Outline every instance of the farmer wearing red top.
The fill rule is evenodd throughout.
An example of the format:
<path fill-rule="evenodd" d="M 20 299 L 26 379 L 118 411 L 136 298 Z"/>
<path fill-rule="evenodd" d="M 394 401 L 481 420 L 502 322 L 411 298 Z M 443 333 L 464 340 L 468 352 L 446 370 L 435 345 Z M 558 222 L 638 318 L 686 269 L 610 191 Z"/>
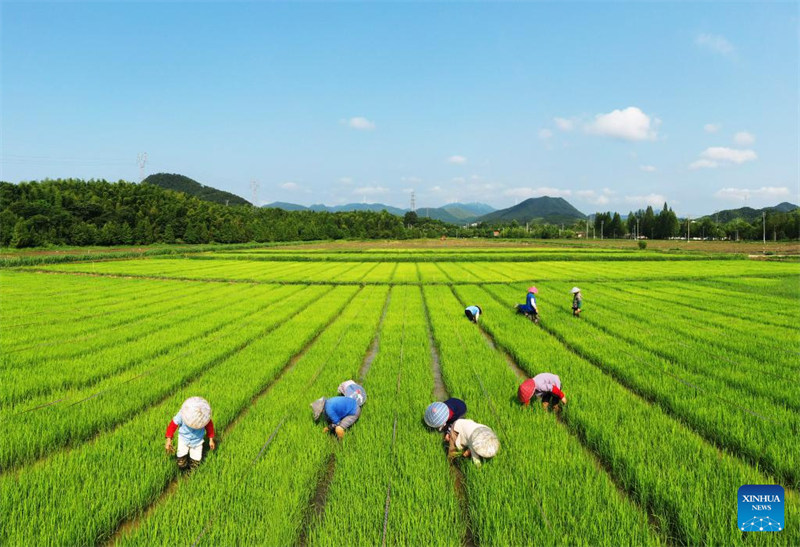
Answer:
<path fill-rule="evenodd" d="M 176 430 L 178 430 L 179 436 L 177 451 L 177 464 L 180 470 L 194 469 L 198 466 L 202 458 L 203 441 L 206 433 L 209 437 L 209 449 L 215 450 L 215 433 L 213 423 L 211 419 L 211 408 L 209 403 L 201 397 L 192 397 L 183 402 L 180 410 L 168 425 L 166 432 L 166 450 L 169 454 L 173 448 L 172 439 Z"/>
<path fill-rule="evenodd" d="M 555 411 L 559 412 L 562 406 L 567 404 L 567 399 L 565 395 L 561 390 L 561 382 L 559 376 L 549 373 L 541 373 L 522 383 L 518 389 L 518 399 L 522 404 L 527 406 L 534 396 L 542 402 L 542 406 L 546 411 L 551 405 Z"/>

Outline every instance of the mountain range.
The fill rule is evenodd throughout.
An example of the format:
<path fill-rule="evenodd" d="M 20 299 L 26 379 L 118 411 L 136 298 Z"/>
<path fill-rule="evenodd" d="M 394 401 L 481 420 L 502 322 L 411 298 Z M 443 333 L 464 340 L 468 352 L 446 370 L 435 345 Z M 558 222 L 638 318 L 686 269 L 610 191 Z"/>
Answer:
<path fill-rule="evenodd" d="M 787 202 L 783 202 L 775 206 L 756 209 L 749 207 L 745 207 L 734 209 L 720 211 L 700 218 L 699 220 L 706 218 L 710 218 L 718 222 L 727 222 L 734 219 L 739 218 L 743 219 L 748 222 L 752 222 L 755 220 L 760 219 L 763 213 L 777 212 L 784 213 L 792 211 L 798 208 L 798 205 Z"/>
<path fill-rule="evenodd" d="M 542 196 L 528 199 L 508 208 L 497 210 L 487 204 L 475 202 L 467 203 L 451 203 L 437 208 L 417 208 L 416 215 L 458 225 L 485 222 L 492 224 L 510 223 L 515 220 L 521 224 L 530 223 L 569 224 L 589 218 L 561 197 Z M 207 201 L 231 205 L 252 205 L 248 201 L 234 194 L 204 185 L 186 176 L 175 174 L 158 173 L 147 177 L 141 183 L 156 185 L 160 187 L 194 196 Z M 378 211 L 385 210 L 391 214 L 402 216 L 409 210 L 378 203 L 355 203 L 333 206 L 314 204 L 307 207 L 302 205 L 285 202 L 273 202 L 262 207 L 269 208 L 278 208 L 289 211 L 302 211 L 306 210 L 335 212 L 350 211 Z M 784 202 L 775 206 L 758 209 L 747 207 L 720 211 L 700 218 L 710 218 L 720 222 L 727 222 L 738 217 L 751 222 L 761 217 L 763 212 L 788 212 L 799 208 L 795 204 Z"/>
<path fill-rule="evenodd" d="M 462 224 L 475 221 L 483 215 L 494 211 L 495 209 L 486 204 L 474 202 L 475 203 L 451 203 L 442 207 L 432 208 L 416 208 L 418 216 L 431 218 L 453 224 Z M 290 211 L 305 210 L 334 212 L 351 211 L 373 211 L 377 212 L 384 210 L 398 216 L 403 216 L 410 209 L 403 209 L 379 203 L 352 203 L 343 205 L 331 206 L 320 204 L 314 204 L 308 207 L 296 204 L 283 202 L 273 202 L 262 207 L 269 208 L 279 208 Z"/>

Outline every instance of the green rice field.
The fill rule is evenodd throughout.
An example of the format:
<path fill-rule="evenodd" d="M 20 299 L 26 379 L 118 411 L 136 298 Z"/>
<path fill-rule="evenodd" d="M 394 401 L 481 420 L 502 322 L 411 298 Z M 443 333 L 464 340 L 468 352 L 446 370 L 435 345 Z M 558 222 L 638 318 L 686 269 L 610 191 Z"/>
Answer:
<path fill-rule="evenodd" d="M 308 245 L 296 248 L 249 248 L 149 257 L 9 267 L 0 270 L 0 422 L 0 545 L 452 545 L 608 545 L 800 545 L 800 262 L 753 260 L 731 253 L 566 247 L 454 246 Z M 468 458 L 449 464 L 439 435 L 421 421 L 426 405 L 450 396 L 467 401 L 468 417 L 495 429 L 502 445 L 499 454 L 478 469 Z M 197 394 L 211 402 L 218 443 L 193 473 L 182 474 L 164 450 L 164 430 L 184 399 Z M 362 416 L 340 443 L 313 421 L 309 404 L 351 377 L 369 393 Z M 745 484 L 779 484 L 785 489 L 785 529 L 771 533 L 742 532 L 737 521 L 737 489 Z M 541 371 L 560 375 L 569 403 L 560 415 L 520 406 L 515 399 L 518 384 Z M 539 326 L 514 312 L 531 284 L 538 286 Z M 585 306 L 580 320 L 571 316 L 572 286 L 581 288 Z M 467 321 L 462 310 L 472 303 L 484 309 L 478 326 Z"/>

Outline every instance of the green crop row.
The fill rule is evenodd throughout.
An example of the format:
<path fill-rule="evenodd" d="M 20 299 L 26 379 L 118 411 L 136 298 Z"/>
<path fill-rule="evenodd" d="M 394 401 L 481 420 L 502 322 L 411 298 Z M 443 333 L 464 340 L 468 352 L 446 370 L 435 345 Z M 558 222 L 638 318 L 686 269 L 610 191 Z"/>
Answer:
<path fill-rule="evenodd" d="M 667 289 L 666 292 L 661 284 L 656 284 L 648 288 L 658 295 L 697 309 L 710 311 L 726 317 L 742 318 L 758 325 L 766 325 L 786 328 L 792 330 L 793 335 L 797 336 L 796 326 L 800 320 L 800 307 L 794 306 L 787 306 L 783 299 L 765 297 L 751 298 L 727 291 L 708 287 L 683 287 L 678 291 Z"/>
<path fill-rule="evenodd" d="M 139 414 L 125 424 L 75 449 L 60 452 L 37 465 L 24 468 L 15 473 L 0 475 L 0 511 L 4 523 L 14 523 L 13 527 L 0 526 L 0 545 L 72 545 L 97 543 L 108 537 L 122 521 L 133 516 L 155 500 L 177 473 L 174 459 L 163 456 L 164 428 L 186 397 L 197 395 L 207 398 L 212 403 L 215 426 L 224 443 L 224 430 L 251 402 L 252 398 L 266 389 L 292 357 L 300 351 L 335 317 L 359 290 L 354 287 L 340 287 L 331 289 L 306 309 L 265 336 L 261 337 L 193 381 L 183 385 L 168 398 Z"/>
<path fill-rule="evenodd" d="M 87 388 L 71 390 L 49 395 L 50 400 L 31 401 L 27 411 L 0 417 L 9 427 L 0 450 L 0 470 L 50 454 L 63 446 L 74 445 L 126 421 L 149 406 L 157 403 L 180 386 L 221 363 L 228 357 L 276 328 L 323 295 L 325 287 L 274 287 L 243 293 L 248 297 L 236 306 L 206 316 L 190 326 L 196 337 L 185 346 L 171 348 L 155 358 L 144 361 L 123 374 Z"/>
<path fill-rule="evenodd" d="M 728 276 L 735 272 L 741 275 L 784 276 L 800 274 L 800 264 L 757 262 L 753 261 L 702 260 L 702 261 L 656 263 L 650 262 L 629 262 L 599 261 L 580 263 L 567 261 L 535 262 L 450 262 L 443 271 L 436 262 L 398 262 L 391 278 L 371 278 L 383 283 L 457 283 L 511 281 L 523 281 L 529 279 L 564 281 L 606 281 L 668 279 L 704 279 L 717 276 Z M 185 279 L 228 280 L 263 282 L 322 282 L 361 283 L 375 265 L 363 262 L 337 263 L 315 262 L 276 262 L 245 260 L 220 260 L 192 260 L 191 265 L 200 264 L 188 271 L 186 260 L 154 259 L 59 265 L 39 268 L 54 271 Z"/>
<path fill-rule="evenodd" d="M 24 356 L 16 354 L 4 355 L 2 359 L 13 361 L 0 370 L 0 384 L 4 386 L 0 394 L 0 405 L 14 404 L 36 395 L 45 395 L 59 389 L 89 386 L 100 380 L 122 372 L 139 363 L 156 357 L 174 347 L 181 347 L 191 342 L 197 334 L 192 330 L 195 322 L 202 321 L 206 315 L 214 314 L 237 303 L 236 295 L 239 290 L 239 298 L 247 298 L 239 286 L 224 285 L 216 287 L 211 295 L 205 292 L 194 292 L 186 296 L 180 296 L 159 306 L 155 316 L 132 327 L 111 332 L 109 336 L 119 334 L 110 340 L 90 340 L 88 348 L 80 348 L 81 340 L 73 341 L 74 345 L 64 347 L 56 345 L 34 348 Z M 97 344 L 98 351 L 93 350 L 91 343 Z M 65 350 L 78 352 L 65 355 Z"/>
<path fill-rule="evenodd" d="M 608 475 L 589 452 L 550 414 L 537 407 L 523 409 L 515 400 L 517 387 L 523 381 L 510 368 L 503 355 L 489 345 L 478 327 L 467 321 L 462 312 L 463 306 L 448 287 L 426 287 L 425 294 L 445 384 L 452 393 L 468 403 L 468 417 L 494 428 L 502 443 L 501 453 L 477 470 L 468 459 L 457 462 L 466 475 L 472 531 L 479 545 L 650 545 L 662 543 L 660 536 L 648 528 L 647 515 L 618 490 Z M 535 372 L 551 371 L 551 367 L 540 367 Z"/>
<path fill-rule="evenodd" d="M 357 377 L 359 367 L 374 336 L 388 289 L 375 287 L 362 290 L 336 320 L 272 387 L 250 407 L 244 417 L 226 432 L 224 443 L 219 445 L 219 457 L 211 458 L 193 474 L 180 480 L 180 487 L 140 521 L 137 527 L 122 535 L 116 543 L 124 545 L 180 544 L 189 543 L 220 545 L 286 545 L 297 544 L 307 512 L 327 463 L 337 450 L 335 441 L 323 435 L 312 421 L 308 404 L 316 393 L 333 394 L 341 379 Z"/>
<path fill-rule="evenodd" d="M 472 286 L 460 286 L 455 289 L 462 302 L 478 303 L 485 309 L 480 321 L 499 344 L 508 350 L 527 373 L 532 374 L 546 368 L 561 375 L 569 402 L 564 413 L 564 421 L 589 449 L 598 454 L 617 483 L 622 487 L 653 515 L 672 543 L 688 544 L 740 545 L 746 543 L 785 545 L 800 542 L 800 529 L 787 527 L 781 535 L 750 534 L 745 537 L 738 529 L 736 521 L 736 491 L 743 484 L 773 484 L 770 478 L 726 451 L 716 448 L 656 405 L 650 403 L 617 382 L 603 371 L 606 367 L 603 361 L 590 362 L 575 354 L 544 329 L 536 326 L 514 312 L 511 305 L 520 296 L 519 288 L 485 289 Z M 789 495 L 786 504 L 786 521 L 800 518 L 800 507 L 795 496 Z M 566 337 L 572 344 L 584 324 L 565 313 L 564 322 L 577 332 Z M 542 323 L 550 330 L 560 314 L 542 312 Z M 651 370 L 650 377 L 655 384 L 660 375 Z M 614 342 L 608 340 L 609 350 L 613 358 Z M 626 365 L 630 370 L 637 365 L 630 360 Z"/>
<path fill-rule="evenodd" d="M 757 358 L 770 351 L 774 353 L 773 358 L 789 370 L 798 370 L 800 366 L 796 358 L 800 336 L 795 326 L 767 324 L 752 317 L 759 313 L 760 304 L 756 301 L 744 301 L 732 302 L 727 306 L 712 302 L 704 303 L 702 298 L 687 299 L 681 292 L 680 288 L 653 283 L 651 287 L 631 283 L 619 289 L 625 293 L 627 298 L 648 304 L 653 304 L 667 308 L 685 317 L 695 320 L 695 329 L 700 330 L 710 329 L 717 332 L 723 332 L 727 343 L 732 344 Z"/>
<path fill-rule="evenodd" d="M 618 334 L 636 326 L 626 323 L 623 309 L 615 327 L 604 326 L 605 331 L 586 321 L 575 320 L 569 313 L 551 313 L 541 320 L 545 329 L 561 339 L 578 353 L 602 368 L 625 385 L 650 400 L 654 401 L 689 425 L 704 437 L 749 461 L 756 463 L 790 487 L 800 484 L 800 455 L 792 448 L 800 444 L 800 415 L 772 402 L 760 400 L 741 388 L 733 388 L 717 378 L 703 373 L 703 361 L 693 360 L 668 361 L 651 352 L 641 340 L 631 344 Z M 506 303 L 513 302 L 514 288 L 489 287 L 488 291 L 498 296 Z M 543 290 L 540 295 L 542 306 L 549 302 Z M 613 325 L 615 320 L 607 317 L 606 325 Z M 517 287 L 517 294 L 522 294 L 525 287 Z M 704 366 L 714 366 L 708 362 Z"/>
<path fill-rule="evenodd" d="M 175 289 L 180 287 L 171 281 L 171 288 L 159 288 L 159 293 L 163 290 L 168 291 L 167 296 L 161 294 L 153 299 L 143 291 L 148 285 L 138 287 L 141 292 L 137 295 L 131 295 L 127 301 L 107 308 L 111 315 L 104 315 L 81 321 L 73 321 L 66 325 L 56 320 L 45 324 L 14 327 L 8 337 L 10 346 L 0 361 L 0 368 L 12 367 L 20 369 L 27 365 L 40 366 L 43 360 L 66 359 L 88 354 L 141 336 L 143 332 L 151 332 L 169 325 L 168 315 L 175 309 L 189 309 L 197 303 L 208 300 L 208 287 L 191 284 L 180 286 L 182 290 L 177 295 Z M 44 304 L 40 312 L 42 317 L 71 316 L 63 311 L 53 313 Z M 29 296 L 20 296 L 18 300 L 27 300 Z"/>
<path fill-rule="evenodd" d="M 650 304 L 642 298 L 632 305 L 629 293 L 617 291 L 606 285 L 583 285 L 583 290 L 599 297 L 590 304 L 591 313 L 582 315 L 586 320 L 634 344 L 639 344 L 668 359 L 693 363 L 700 371 L 779 403 L 800 410 L 800 392 L 789 382 L 792 368 L 788 364 L 784 352 L 775 352 L 774 341 L 757 339 L 744 329 L 739 337 L 733 323 L 742 323 L 745 329 L 753 328 L 743 321 L 730 321 L 724 326 L 713 327 L 713 315 L 693 310 L 683 313 L 678 304 L 671 307 Z M 549 283 L 548 288 L 566 293 L 568 286 L 557 287 Z M 715 363 L 713 367 L 707 366 L 711 360 Z"/>
<path fill-rule="evenodd" d="M 417 287 L 394 287 L 380 335 L 380 350 L 364 382 L 368 397 L 362 417 L 345 438 L 342 449 L 336 454 L 336 465 L 327 494 L 324 512 L 308 532 L 308 545 L 460 545 L 466 530 L 439 436 L 428 431 L 421 418 L 433 388 L 431 356 L 421 294 Z"/>

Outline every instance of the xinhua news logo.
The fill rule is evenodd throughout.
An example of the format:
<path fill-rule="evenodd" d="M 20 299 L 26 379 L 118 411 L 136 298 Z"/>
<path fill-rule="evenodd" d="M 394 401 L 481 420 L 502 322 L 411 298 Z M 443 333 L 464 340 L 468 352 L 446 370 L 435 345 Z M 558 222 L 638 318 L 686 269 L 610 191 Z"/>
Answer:
<path fill-rule="evenodd" d="M 785 527 L 784 514 L 784 488 L 778 485 L 743 485 L 738 490 L 738 526 L 740 530 L 748 532 L 779 532 Z"/>

